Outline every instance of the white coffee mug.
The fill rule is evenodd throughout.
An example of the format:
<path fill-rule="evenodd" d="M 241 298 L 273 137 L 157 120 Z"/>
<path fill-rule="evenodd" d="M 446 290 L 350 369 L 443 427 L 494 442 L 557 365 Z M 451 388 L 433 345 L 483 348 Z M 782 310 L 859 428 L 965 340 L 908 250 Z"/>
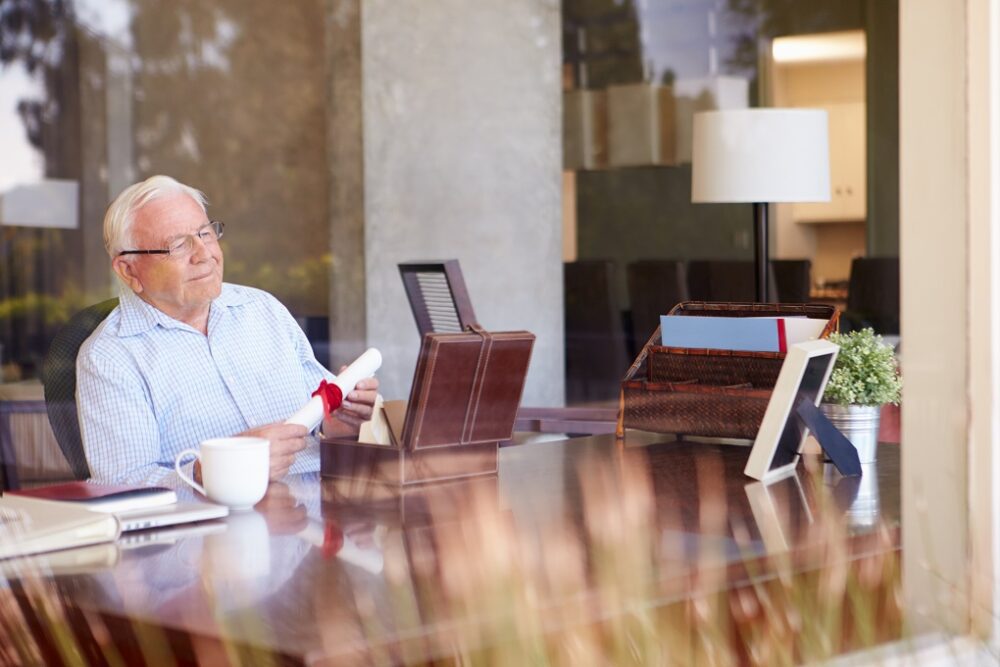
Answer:
<path fill-rule="evenodd" d="M 181 479 L 213 501 L 227 506 L 234 510 L 249 509 L 262 499 L 266 492 L 269 478 L 269 441 L 263 438 L 244 436 L 207 439 L 201 443 L 199 449 L 187 449 L 179 453 L 175 460 L 175 470 Z M 202 486 L 181 470 L 181 461 L 191 456 L 201 461 Z"/>
<path fill-rule="evenodd" d="M 271 574 L 270 533 L 264 514 L 256 511 L 232 513 L 225 521 L 225 530 L 206 537 L 203 543 L 202 562 L 207 564 L 213 581 L 230 581 L 239 586 L 247 586 L 250 582 L 268 578 Z"/>

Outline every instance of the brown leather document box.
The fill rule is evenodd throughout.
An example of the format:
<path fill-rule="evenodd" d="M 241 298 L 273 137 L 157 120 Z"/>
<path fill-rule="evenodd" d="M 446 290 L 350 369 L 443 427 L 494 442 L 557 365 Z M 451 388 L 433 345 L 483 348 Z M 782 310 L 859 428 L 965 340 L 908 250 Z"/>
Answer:
<path fill-rule="evenodd" d="M 528 331 L 490 333 L 479 329 L 467 333 L 427 334 L 423 340 L 405 413 L 400 425 L 390 409 L 386 410 L 392 440 L 390 444 L 368 444 L 346 439 L 326 439 L 321 444 L 321 470 L 324 477 L 355 478 L 397 485 L 403 485 L 496 473 L 499 442 L 511 438 L 535 337 Z"/>

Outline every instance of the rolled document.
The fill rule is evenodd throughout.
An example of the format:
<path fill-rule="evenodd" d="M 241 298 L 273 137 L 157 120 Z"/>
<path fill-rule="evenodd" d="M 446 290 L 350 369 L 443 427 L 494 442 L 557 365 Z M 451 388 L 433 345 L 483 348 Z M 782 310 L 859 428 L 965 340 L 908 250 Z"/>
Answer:
<path fill-rule="evenodd" d="M 339 408 L 345 398 L 355 387 L 359 381 L 373 376 L 382 364 L 382 356 L 376 348 L 369 348 L 331 382 L 323 381 L 313 395 L 309 402 L 289 418 L 284 423 L 304 425 L 309 431 L 313 431 L 321 424 L 324 417 Z"/>
<path fill-rule="evenodd" d="M 306 405 L 286 420 L 285 424 L 298 424 L 304 426 L 311 432 L 317 428 L 322 423 L 325 413 L 323 398 L 319 395 L 314 395 Z"/>

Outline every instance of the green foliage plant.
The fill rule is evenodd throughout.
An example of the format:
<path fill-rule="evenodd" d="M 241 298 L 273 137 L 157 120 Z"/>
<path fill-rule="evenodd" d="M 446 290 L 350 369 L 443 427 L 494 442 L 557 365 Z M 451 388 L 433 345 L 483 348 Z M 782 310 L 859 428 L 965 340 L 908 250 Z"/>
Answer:
<path fill-rule="evenodd" d="M 829 341 L 841 347 L 835 366 L 825 390 L 823 401 L 840 405 L 879 406 L 888 403 L 898 404 L 901 391 L 901 379 L 893 348 L 870 328 L 848 332 L 830 334 Z"/>

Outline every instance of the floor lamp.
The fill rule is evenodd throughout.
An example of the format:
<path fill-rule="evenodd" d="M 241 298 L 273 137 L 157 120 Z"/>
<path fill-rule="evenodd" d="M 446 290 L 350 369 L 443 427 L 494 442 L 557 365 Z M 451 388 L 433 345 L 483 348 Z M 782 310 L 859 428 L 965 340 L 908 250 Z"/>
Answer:
<path fill-rule="evenodd" d="M 830 201 L 828 124 L 826 111 L 815 109 L 791 109 L 760 108 L 701 112 L 694 115 L 692 166 L 692 203 L 753 203 L 755 242 L 755 285 L 757 302 L 766 302 L 768 293 L 768 204 L 774 202 L 799 202 Z"/>

